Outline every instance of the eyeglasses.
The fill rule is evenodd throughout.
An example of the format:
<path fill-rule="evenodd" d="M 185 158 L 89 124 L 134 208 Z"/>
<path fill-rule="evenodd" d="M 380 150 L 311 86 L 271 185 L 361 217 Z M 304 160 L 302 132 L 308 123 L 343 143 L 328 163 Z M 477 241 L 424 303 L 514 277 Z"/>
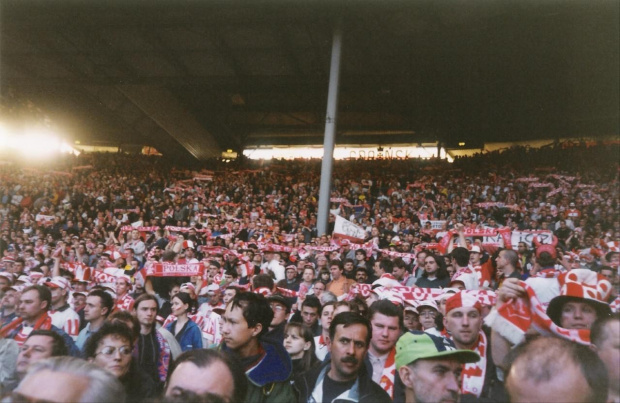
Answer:
<path fill-rule="evenodd" d="M 276 304 L 270 304 L 271 309 L 275 311 L 281 311 L 285 309 L 282 305 Z"/>
<path fill-rule="evenodd" d="M 436 317 L 436 312 L 430 311 L 424 311 L 419 313 L 420 316 L 429 317 Z"/>
<path fill-rule="evenodd" d="M 106 356 L 113 356 L 116 352 L 118 350 L 122 356 L 127 356 L 131 355 L 132 351 L 131 347 L 126 346 L 122 346 L 119 348 L 114 347 L 110 346 L 107 346 L 95 354 L 96 355 L 102 354 Z"/>

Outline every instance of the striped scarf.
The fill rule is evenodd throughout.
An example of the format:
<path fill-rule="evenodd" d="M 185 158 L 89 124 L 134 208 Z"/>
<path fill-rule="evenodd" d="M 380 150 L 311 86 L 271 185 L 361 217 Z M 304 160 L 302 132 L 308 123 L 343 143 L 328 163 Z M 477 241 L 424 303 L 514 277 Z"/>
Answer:
<path fill-rule="evenodd" d="M 40 329 L 45 330 L 50 330 L 52 327 L 52 319 L 46 312 L 36 321 L 32 327 L 24 325 L 24 322 L 22 318 L 17 318 L 5 326 L 0 331 L 0 336 L 4 338 L 14 339 L 21 347 L 32 331 Z"/>
<path fill-rule="evenodd" d="M 392 400 L 394 396 L 394 389 L 395 373 L 396 369 L 395 364 L 395 358 L 396 350 L 397 349 L 393 348 L 387 357 L 379 383 L 382 388 L 389 394 Z"/>

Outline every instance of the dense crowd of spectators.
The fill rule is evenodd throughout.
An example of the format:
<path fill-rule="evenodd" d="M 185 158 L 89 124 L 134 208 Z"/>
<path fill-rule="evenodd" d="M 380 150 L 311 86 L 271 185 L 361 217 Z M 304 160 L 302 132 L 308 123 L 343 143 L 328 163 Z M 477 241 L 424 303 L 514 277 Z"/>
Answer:
<path fill-rule="evenodd" d="M 7 162 L 0 165 L 0 361 L 0 388 L 9 400 L 25 396 L 54 401 L 120 401 L 165 401 L 330 402 L 335 400 L 412 402 L 449 400 L 502 401 L 509 397 L 549 401 L 571 400 L 573 392 L 553 396 L 529 368 L 529 377 L 514 368 L 532 366 L 523 356 L 554 352 L 563 366 L 547 367 L 547 382 L 570 383 L 573 378 L 583 380 L 582 367 L 599 368 L 598 378 L 587 377 L 586 401 L 619 400 L 617 348 L 610 341 L 618 337 L 618 281 L 620 230 L 617 142 L 587 144 L 558 143 L 537 150 L 521 147 L 447 160 L 392 159 L 335 161 L 332 182 L 328 234 L 317 233 L 320 160 L 207 162 L 187 165 L 157 157 L 121 154 L 80 154 L 37 169 Z M 582 352 L 583 345 L 592 346 L 602 358 Z M 542 337 L 529 339 L 533 330 Z"/>

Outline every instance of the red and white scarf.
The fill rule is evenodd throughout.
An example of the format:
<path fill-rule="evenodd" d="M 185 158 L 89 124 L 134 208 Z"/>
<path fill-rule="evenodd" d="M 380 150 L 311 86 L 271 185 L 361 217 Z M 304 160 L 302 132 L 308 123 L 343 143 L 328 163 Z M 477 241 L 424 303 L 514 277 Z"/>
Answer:
<path fill-rule="evenodd" d="M 379 384 L 390 396 L 392 400 L 394 396 L 394 387 L 396 366 L 395 365 L 395 358 L 396 350 L 397 349 L 393 348 L 388 355 L 382 373 Z"/>
<path fill-rule="evenodd" d="M 479 354 L 481 358 L 478 362 L 465 364 L 462 373 L 462 378 L 461 393 L 473 395 L 479 397 L 483 390 L 484 383 L 486 374 L 487 364 L 488 347 L 486 334 L 481 330 L 479 333 L 479 338 L 477 344 L 473 350 Z"/>
<path fill-rule="evenodd" d="M 543 305 L 539 300 L 533 288 L 521 280 L 518 284 L 525 289 L 527 294 L 527 298 L 518 298 L 506 303 L 499 308 L 491 312 L 484 322 L 491 326 L 501 335 L 514 344 L 520 344 L 525 339 L 525 334 L 531 326 L 540 333 L 544 335 L 553 335 L 585 345 L 590 345 L 590 329 L 568 329 L 558 326 L 549 318 Z"/>
<path fill-rule="evenodd" d="M 22 318 L 17 318 L 5 326 L 0 331 L 0 336 L 4 338 L 13 338 L 17 343 L 21 347 L 33 330 L 50 330 L 52 327 L 52 319 L 46 312 L 36 321 L 32 327 L 24 325 L 24 322 Z"/>

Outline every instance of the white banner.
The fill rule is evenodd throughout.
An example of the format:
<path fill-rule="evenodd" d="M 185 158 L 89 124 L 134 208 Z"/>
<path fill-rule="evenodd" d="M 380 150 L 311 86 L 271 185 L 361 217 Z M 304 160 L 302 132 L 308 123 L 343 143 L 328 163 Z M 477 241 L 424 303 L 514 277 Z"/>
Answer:
<path fill-rule="evenodd" d="M 333 235 L 335 237 L 345 238 L 356 241 L 363 242 L 366 236 L 365 230 L 340 216 L 336 215 L 336 220 L 334 228 Z"/>
<path fill-rule="evenodd" d="M 534 231 L 536 232 L 528 231 L 520 231 L 516 230 L 512 232 L 512 236 L 511 241 L 513 249 L 516 250 L 519 242 L 525 242 L 530 249 L 533 244 L 533 240 L 535 236 L 538 236 L 539 242 L 542 244 L 552 244 L 552 235 L 553 235 L 551 231 Z"/>

